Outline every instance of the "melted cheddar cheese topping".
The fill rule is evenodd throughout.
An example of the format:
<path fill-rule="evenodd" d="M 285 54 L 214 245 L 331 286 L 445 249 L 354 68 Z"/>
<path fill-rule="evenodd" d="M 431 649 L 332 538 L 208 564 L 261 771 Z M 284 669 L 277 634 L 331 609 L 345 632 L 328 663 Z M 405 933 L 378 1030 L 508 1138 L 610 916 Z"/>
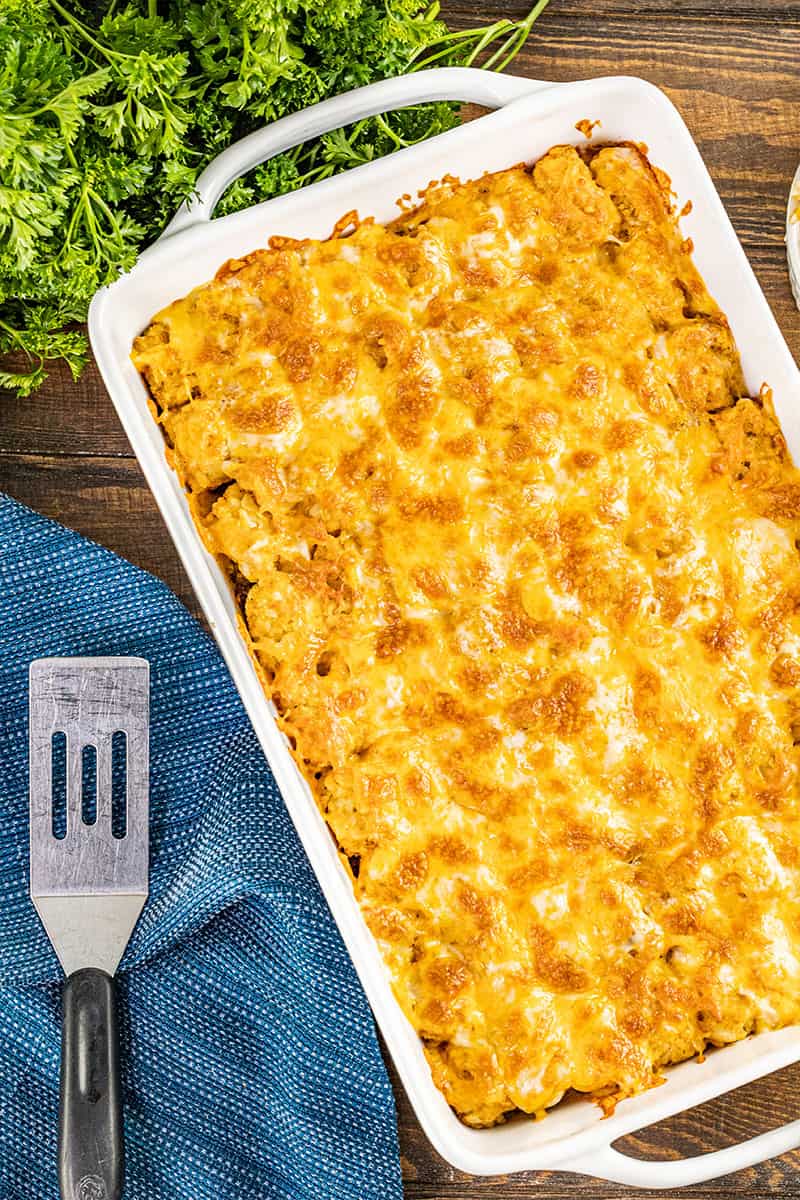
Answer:
<path fill-rule="evenodd" d="M 382 952 L 398 1000 L 424 1042 L 436 1083 L 465 1122 L 490 1125 L 515 1108 L 538 1114 L 574 1088 L 608 1104 L 656 1083 L 661 1066 L 800 1017 L 800 555 L 800 475 L 791 465 L 766 392 L 748 398 L 729 327 L 693 265 L 662 181 L 634 146 L 555 147 L 538 162 L 465 183 L 432 184 L 421 206 L 385 227 L 367 221 L 326 241 L 274 240 L 158 314 L 133 349 L 206 543 L 230 571 L 247 639 L 297 759 L 353 872 L 355 892 Z"/>

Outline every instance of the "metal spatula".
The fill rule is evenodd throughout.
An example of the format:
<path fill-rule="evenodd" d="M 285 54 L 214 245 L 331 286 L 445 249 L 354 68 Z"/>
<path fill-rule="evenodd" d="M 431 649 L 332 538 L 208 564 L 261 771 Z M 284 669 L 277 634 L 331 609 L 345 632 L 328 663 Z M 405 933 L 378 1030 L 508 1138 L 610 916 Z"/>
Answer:
<path fill-rule="evenodd" d="M 35 660 L 30 667 L 30 893 L 35 906 L 64 969 L 59 1138 L 59 1178 L 62 1200 L 119 1200 L 123 1184 L 123 1134 L 113 976 L 146 899 L 148 888 L 148 796 L 149 664 L 141 658 L 51 658 Z"/>

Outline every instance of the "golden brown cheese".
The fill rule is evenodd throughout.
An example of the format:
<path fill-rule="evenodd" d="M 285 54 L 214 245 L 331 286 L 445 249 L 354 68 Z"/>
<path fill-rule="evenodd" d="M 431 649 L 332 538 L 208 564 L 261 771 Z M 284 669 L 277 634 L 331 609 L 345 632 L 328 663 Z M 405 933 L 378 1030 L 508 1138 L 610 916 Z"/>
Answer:
<path fill-rule="evenodd" d="M 133 350 L 208 546 L 229 566 L 252 649 L 302 768 L 354 874 L 354 887 L 404 1010 L 424 1041 L 436 1083 L 467 1123 L 492 1124 L 513 1108 L 539 1114 L 571 1087 L 610 1102 L 658 1083 L 661 1066 L 800 1017 L 800 825 L 798 805 L 800 706 L 800 475 L 791 465 L 767 396 L 747 397 L 730 329 L 694 267 L 661 182 L 637 148 L 553 149 L 532 167 L 431 187 L 422 206 L 385 227 L 369 222 L 327 242 L 282 240 L 235 263 L 156 317 Z"/>

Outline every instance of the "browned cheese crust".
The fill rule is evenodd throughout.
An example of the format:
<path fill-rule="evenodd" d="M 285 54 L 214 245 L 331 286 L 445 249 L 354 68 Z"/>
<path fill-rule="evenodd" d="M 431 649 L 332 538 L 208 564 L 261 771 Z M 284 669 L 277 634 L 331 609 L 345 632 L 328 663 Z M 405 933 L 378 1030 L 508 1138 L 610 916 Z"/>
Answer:
<path fill-rule="evenodd" d="M 302 769 L 354 874 L 354 888 L 404 1011 L 423 1040 L 437 1085 L 468 1124 L 493 1124 L 514 1108 L 538 1114 L 572 1088 L 611 1102 L 657 1083 L 661 1066 L 800 1016 L 798 748 L 800 733 L 800 476 L 790 463 L 766 393 L 748 398 L 729 326 L 694 267 L 663 184 L 637 147 L 554 148 L 532 167 L 431 186 L 421 207 L 385 227 L 367 221 L 329 241 L 278 241 L 222 268 L 215 279 L 158 314 L 133 348 L 205 542 L 230 570 L 252 651 Z"/>

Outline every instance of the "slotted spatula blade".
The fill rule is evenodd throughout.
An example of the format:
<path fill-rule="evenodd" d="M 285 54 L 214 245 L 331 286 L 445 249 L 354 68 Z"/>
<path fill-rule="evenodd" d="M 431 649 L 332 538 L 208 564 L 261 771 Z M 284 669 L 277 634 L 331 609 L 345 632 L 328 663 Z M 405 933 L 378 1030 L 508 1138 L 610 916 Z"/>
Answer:
<path fill-rule="evenodd" d="M 143 658 L 50 658 L 33 661 L 30 670 L 30 895 L 67 976 L 63 996 L 59 1173 L 62 1200 L 118 1200 L 123 1190 L 123 1144 L 113 976 L 146 899 L 148 889 L 149 665 Z M 65 740 L 64 781 L 58 779 L 54 766 L 55 736 Z M 58 819 L 54 788 L 64 783 L 64 819 Z M 86 748 L 90 749 L 94 770 L 87 773 Z M 124 737 L 124 755 L 119 755 L 120 737 Z"/>

